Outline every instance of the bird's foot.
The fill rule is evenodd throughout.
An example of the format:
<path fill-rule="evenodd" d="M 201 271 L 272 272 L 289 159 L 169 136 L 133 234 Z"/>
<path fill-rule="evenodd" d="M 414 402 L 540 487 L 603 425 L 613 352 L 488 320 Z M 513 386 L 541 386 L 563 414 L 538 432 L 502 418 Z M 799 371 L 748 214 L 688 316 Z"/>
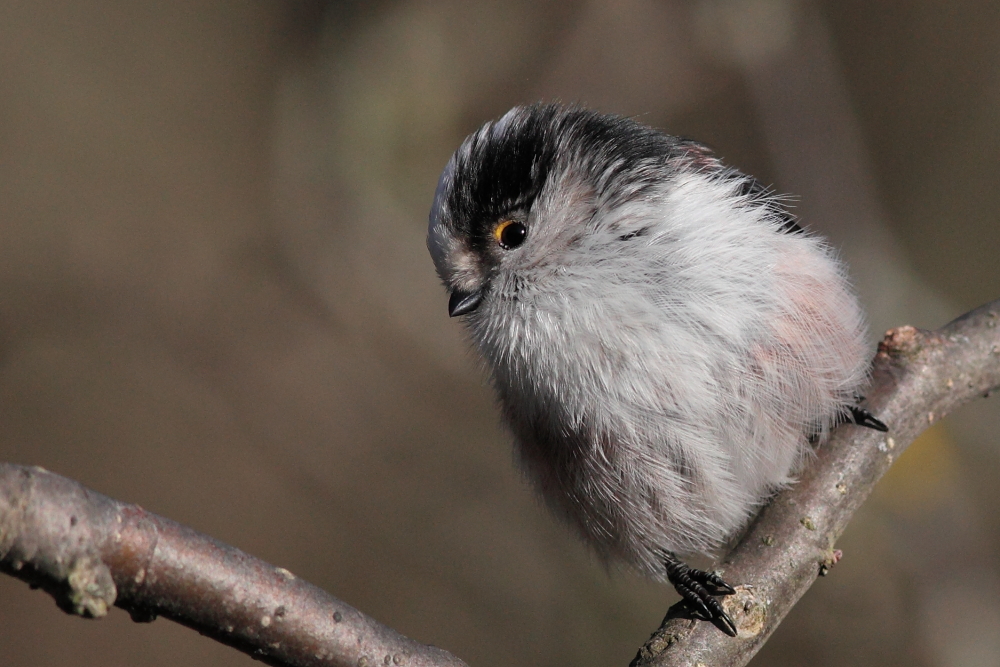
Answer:
<path fill-rule="evenodd" d="M 888 432 L 888 427 L 882 421 L 877 418 L 868 410 L 858 405 L 848 407 L 849 415 L 845 415 L 844 420 L 852 422 L 857 425 L 873 429 L 882 432 Z"/>
<path fill-rule="evenodd" d="M 730 595 L 736 593 L 735 589 L 714 573 L 691 568 L 672 554 L 668 554 L 663 561 L 668 580 L 683 599 L 706 619 L 713 622 L 731 637 L 737 637 L 737 627 L 714 595 Z"/>

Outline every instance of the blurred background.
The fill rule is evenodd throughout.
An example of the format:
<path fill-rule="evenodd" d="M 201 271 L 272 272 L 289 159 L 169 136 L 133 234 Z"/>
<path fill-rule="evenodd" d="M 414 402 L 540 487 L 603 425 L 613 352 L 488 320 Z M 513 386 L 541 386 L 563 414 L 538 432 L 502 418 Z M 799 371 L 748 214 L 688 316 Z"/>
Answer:
<path fill-rule="evenodd" d="M 991 1 L 619 0 L 612 2 L 510 0 L 232 1 L 38 0 L 0 4 L 0 460 L 39 465 L 201 530 L 294 572 L 409 636 L 447 648 L 474 666 L 626 665 L 675 599 L 674 592 L 625 572 L 608 572 L 533 497 L 517 470 L 481 368 L 451 319 L 424 246 L 427 213 L 439 171 L 464 135 L 514 104 L 542 99 L 581 102 L 709 143 L 727 161 L 796 196 L 795 212 L 842 250 L 870 316 L 873 346 L 885 328 L 908 323 L 931 329 L 1000 294 L 1000 4 Z M 754 665 L 1000 665 L 1000 411 L 993 397 L 937 424 L 901 458 L 839 542 L 845 559 L 806 595 L 757 658 Z M 251 659 L 167 621 L 136 625 L 119 609 L 100 622 L 67 617 L 45 595 L 0 577 L 0 662 L 7 666 L 251 665 Z"/>

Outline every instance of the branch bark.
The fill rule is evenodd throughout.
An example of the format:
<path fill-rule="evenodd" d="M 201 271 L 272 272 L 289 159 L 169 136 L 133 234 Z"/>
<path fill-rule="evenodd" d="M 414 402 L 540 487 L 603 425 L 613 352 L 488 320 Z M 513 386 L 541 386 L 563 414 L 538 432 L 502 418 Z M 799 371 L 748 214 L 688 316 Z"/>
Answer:
<path fill-rule="evenodd" d="M 821 447 L 796 484 L 775 497 L 760 513 L 718 569 L 738 593 L 724 599 L 723 606 L 738 626 L 738 638 L 730 638 L 708 623 L 693 620 L 683 604 L 672 606 L 662 624 L 631 663 L 633 667 L 712 665 L 732 667 L 747 664 L 806 590 L 840 558 L 833 545 L 880 477 L 922 431 L 962 404 L 1000 388 L 1000 299 L 978 308 L 933 333 L 906 326 L 890 330 L 878 347 L 867 406 L 891 428 L 887 434 L 851 426 L 842 427 Z"/>
<path fill-rule="evenodd" d="M 102 617 L 113 604 L 130 612 L 135 621 L 151 621 L 161 614 L 269 664 L 284 667 L 374 667 L 379 664 L 409 667 L 465 667 L 465 663 L 442 650 L 408 639 L 290 573 L 177 523 L 86 489 L 81 484 L 39 468 L 0 463 L 0 570 L 50 592 L 64 611 L 90 617 Z"/>
<path fill-rule="evenodd" d="M 0 464 L 0 570 L 50 592 L 64 611 L 99 618 L 113 604 L 129 611 L 137 622 L 165 616 L 272 665 L 359 667 L 387 664 L 417 667 L 462 667 L 466 664 L 445 651 L 410 640 L 284 570 L 169 520 L 86 489 L 78 483 L 36 467 Z M 967 314 L 934 333 L 903 327 L 887 332 L 875 360 L 868 406 L 891 427 L 889 435 L 845 425 L 836 431 L 794 485 L 766 505 L 719 569 L 738 592 L 724 599 L 724 607 L 738 625 L 739 637 L 730 638 L 708 623 L 694 620 L 683 604 L 675 605 L 632 663 L 636 667 L 709 664 L 734 666 L 748 663 L 808 587 L 839 560 L 833 544 L 880 477 L 918 434 L 957 406 L 1000 388 L 1000 299 Z"/>

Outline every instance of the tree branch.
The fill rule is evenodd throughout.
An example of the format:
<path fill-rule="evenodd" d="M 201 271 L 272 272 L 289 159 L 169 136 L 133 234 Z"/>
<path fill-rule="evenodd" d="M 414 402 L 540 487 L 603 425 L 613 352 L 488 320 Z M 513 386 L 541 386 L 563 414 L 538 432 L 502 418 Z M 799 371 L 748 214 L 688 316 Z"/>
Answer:
<path fill-rule="evenodd" d="M 837 429 L 828 443 L 823 444 L 796 484 L 775 497 L 759 514 L 730 554 L 720 563 L 719 572 L 738 590 L 722 604 L 738 626 L 739 636 L 731 639 L 710 624 L 693 620 L 682 603 L 670 608 L 663 623 L 632 661 L 632 667 L 661 667 L 704 664 L 733 667 L 748 663 L 797 601 L 820 575 L 825 574 L 841 556 L 833 547 L 852 516 L 890 465 L 923 430 L 962 404 L 1000 388 L 1000 299 L 966 314 L 933 333 L 906 326 L 890 330 L 879 345 L 867 406 L 891 428 L 889 434 L 848 426 Z"/>
<path fill-rule="evenodd" d="M 0 570 L 50 592 L 64 611 L 100 618 L 112 603 L 129 611 L 138 622 L 165 616 L 273 665 L 366 667 L 385 664 L 427 667 L 461 667 L 465 664 L 445 651 L 410 640 L 289 573 L 169 520 L 96 493 L 75 482 L 35 467 L 0 464 Z M 838 429 L 795 483 L 765 507 L 721 565 L 721 572 L 738 590 L 723 605 L 738 625 L 739 636 L 733 640 L 708 623 L 693 620 L 683 604 L 675 605 L 633 662 L 633 666 L 705 665 L 746 665 L 817 576 L 826 572 L 840 557 L 833 544 L 882 474 L 920 432 L 962 403 L 1000 388 L 1000 299 L 967 314 L 934 333 L 905 327 L 888 331 L 875 360 L 869 406 L 891 429 L 889 435 L 849 426 Z"/>
<path fill-rule="evenodd" d="M 86 489 L 81 484 L 39 468 L 0 463 L 0 570 L 50 592 L 64 611 L 90 617 L 102 617 L 113 604 L 129 611 L 136 621 L 151 621 L 161 614 L 271 665 L 303 667 L 312 666 L 359 667 L 385 665 L 412 667 L 462 667 L 466 664 L 442 650 L 410 640 L 288 572 L 174 522 Z"/>

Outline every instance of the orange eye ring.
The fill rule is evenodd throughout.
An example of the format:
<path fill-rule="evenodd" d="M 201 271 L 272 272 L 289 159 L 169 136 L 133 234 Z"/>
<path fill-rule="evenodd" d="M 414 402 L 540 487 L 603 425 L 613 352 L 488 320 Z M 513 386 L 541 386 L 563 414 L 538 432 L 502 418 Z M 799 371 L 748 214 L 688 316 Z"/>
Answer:
<path fill-rule="evenodd" d="M 527 228 L 521 223 L 516 220 L 507 219 L 500 222 L 493 230 L 493 235 L 498 244 L 504 249 L 509 250 L 520 246 L 525 240 L 527 233 Z"/>

